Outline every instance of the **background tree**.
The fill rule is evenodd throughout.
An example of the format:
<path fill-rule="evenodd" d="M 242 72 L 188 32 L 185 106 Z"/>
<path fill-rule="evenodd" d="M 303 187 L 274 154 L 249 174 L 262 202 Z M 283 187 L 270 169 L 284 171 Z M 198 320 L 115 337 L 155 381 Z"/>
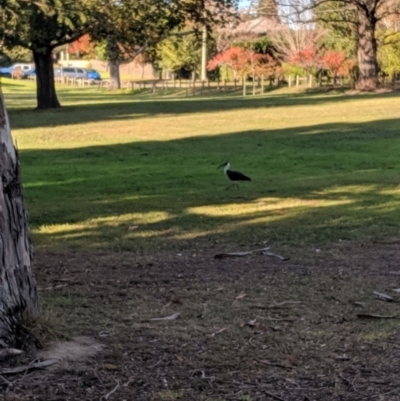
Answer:
<path fill-rule="evenodd" d="M 229 49 L 216 55 L 215 57 L 210 60 L 207 66 L 208 70 L 213 70 L 218 67 L 225 66 L 229 68 L 233 71 L 234 79 L 251 75 L 254 83 L 256 78 L 262 75 L 273 76 L 278 68 L 278 62 L 270 55 L 269 41 L 264 39 L 256 41 L 238 42 Z"/>
<path fill-rule="evenodd" d="M 300 25 L 288 26 L 283 26 L 282 28 L 271 33 L 271 39 L 278 58 L 287 63 L 293 64 L 302 68 L 308 73 L 310 73 L 314 70 L 321 68 L 322 64 L 322 55 L 324 50 L 323 41 L 326 32 L 322 29 L 317 27 Z"/>
<path fill-rule="evenodd" d="M 214 70 L 219 67 L 225 66 L 231 69 L 235 80 L 246 75 L 250 72 L 250 52 L 243 49 L 239 47 L 232 47 L 227 50 L 223 52 L 218 54 L 214 57 L 208 62 L 207 69 L 210 71 Z"/>
<path fill-rule="evenodd" d="M 396 0 L 314 0 L 310 3 L 300 0 L 289 0 L 290 8 L 286 5 L 287 15 L 289 19 L 293 19 L 307 21 L 321 21 L 331 26 L 341 26 L 354 34 L 358 61 L 359 75 L 357 87 L 362 90 L 370 90 L 376 89 L 379 84 L 378 79 L 378 71 L 377 52 L 378 48 L 377 35 L 377 27 L 381 22 L 389 17 L 400 13 L 400 2 Z"/>
<path fill-rule="evenodd" d="M 201 49 L 202 41 L 199 35 L 194 30 L 194 26 L 188 25 L 182 32 L 176 31 L 172 33 L 169 37 L 161 42 L 157 47 L 156 53 L 158 61 L 158 65 L 162 68 L 176 73 L 187 71 L 194 79 L 201 63 Z M 207 53 L 210 54 L 214 53 L 215 43 L 211 35 L 210 34 L 207 43 Z"/>
<path fill-rule="evenodd" d="M 29 63 L 33 63 L 33 57 L 32 52 L 28 49 L 24 48 L 20 46 L 16 46 L 9 48 L 5 48 L 7 47 L 3 46 L 0 48 L 1 53 L 6 57 L 8 61 L 7 64 L 9 64 L 17 62 Z"/>
<path fill-rule="evenodd" d="M 250 0 L 245 8 L 246 10 L 244 17 L 247 19 L 248 17 L 252 18 L 256 18 L 263 17 L 279 22 L 278 11 L 278 4 L 276 0 Z"/>
<path fill-rule="evenodd" d="M 52 52 L 57 47 L 74 41 L 86 33 L 90 33 L 93 39 L 107 41 L 112 85 L 119 74 L 119 63 L 129 55 L 131 60 L 142 51 L 166 37 L 171 30 L 184 24 L 186 20 L 192 20 L 199 24 L 208 24 L 212 21 L 223 21 L 225 15 L 233 12 L 232 4 L 233 0 L 121 0 L 117 2 L 113 0 L 39 0 L 35 1 L 17 0 L 5 0 L 0 7 L 1 16 L 0 23 L 0 34 L 6 47 L 22 46 L 32 51 L 36 67 L 38 108 L 52 108 L 60 106 L 57 98 L 54 84 Z M 211 8 L 205 9 L 206 3 L 212 4 Z"/>
<path fill-rule="evenodd" d="M 151 64 L 152 59 L 147 51 L 143 51 L 142 53 L 138 54 L 138 55 L 134 60 L 136 65 L 140 66 L 141 68 L 141 77 L 143 80 L 144 76 L 145 68 L 150 62 Z"/>
<path fill-rule="evenodd" d="M 122 0 L 115 3 L 107 4 L 97 8 L 96 25 L 92 32 L 92 37 L 96 40 L 105 40 L 108 44 L 108 57 L 110 69 L 111 88 L 119 88 L 119 66 L 121 62 L 131 61 L 142 52 L 146 50 L 151 54 L 155 53 L 157 44 L 171 34 L 174 29 L 182 29 L 188 22 L 192 23 L 195 30 L 200 30 L 204 25 L 209 26 L 213 24 L 222 24 L 236 12 L 233 6 L 234 0 Z"/>
<path fill-rule="evenodd" d="M 259 17 L 263 17 L 271 19 L 275 21 L 275 22 L 279 22 L 278 11 L 278 5 L 276 1 L 277 0 L 258 0 L 257 3 L 257 16 Z"/>
<path fill-rule="evenodd" d="M 93 55 L 94 51 L 95 44 L 92 40 L 89 34 L 85 34 L 73 42 L 69 44 L 68 48 L 68 52 L 72 55 L 74 55 L 78 58 Z"/>
<path fill-rule="evenodd" d="M 86 19 L 85 2 L 81 0 L 41 0 L 35 1 L 13 0 L 6 0 L 0 9 L 3 15 L 0 21 L 0 34 L 3 38 L 3 43 L 6 48 L 23 47 L 32 51 L 36 68 L 37 84 L 37 102 L 40 109 L 59 107 L 60 105 L 57 98 L 54 84 L 53 63 L 52 53 L 56 47 L 73 41 L 81 36 L 88 28 L 85 23 Z"/>
<path fill-rule="evenodd" d="M 353 60 L 347 60 L 345 52 L 343 51 L 327 50 L 322 58 L 323 65 L 332 75 L 334 83 L 335 85 L 337 82 L 337 77 L 342 76 L 349 75 L 354 65 L 355 64 Z"/>

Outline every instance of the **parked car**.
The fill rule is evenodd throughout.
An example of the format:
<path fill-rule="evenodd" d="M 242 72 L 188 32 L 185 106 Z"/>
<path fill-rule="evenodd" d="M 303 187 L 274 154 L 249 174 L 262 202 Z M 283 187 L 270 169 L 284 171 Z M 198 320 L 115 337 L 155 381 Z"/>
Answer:
<path fill-rule="evenodd" d="M 1 67 L 0 70 L 0 76 L 2 77 L 6 77 L 11 78 L 12 70 L 12 66 L 8 66 L 10 67 Z"/>
<path fill-rule="evenodd" d="M 13 75 L 18 78 L 23 77 L 23 76 L 25 72 L 33 69 L 34 65 L 33 64 L 23 63 L 16 63 L 11 66 L 7 67 L 4 67 L 0 68 L 0 76 L 11 78 Z"/>
<path fill-rule="evenodd" d="M 100 74 L 96 71 L 97 70 L 72 67 L 64 67 L 60 68 L 56 68 L 54 71 L 54 76 L 57 77 L 64 76 L 70 78 L 89 80 L 99 80 L 101 79 Z"/>
<path fill-rule="evenodd" d="M 92 69 L 86 69 L 88 78 L 86 79 L 95 80 L 101 80 L 101 76 L 100 75 L 96 70 Z"/>
<path fill-rule="evenodd" d="M 22 77 L 24 79 L 36 79 L 36 71 L 34 68 L 27 71 L 24 71 Z"/>

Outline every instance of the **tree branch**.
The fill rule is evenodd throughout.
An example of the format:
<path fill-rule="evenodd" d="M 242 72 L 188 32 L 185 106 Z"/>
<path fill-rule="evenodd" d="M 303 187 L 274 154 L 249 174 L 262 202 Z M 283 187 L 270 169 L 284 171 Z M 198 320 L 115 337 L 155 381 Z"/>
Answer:
<path fill-rule="evenodd" d="M 90 26 L 85 26 L 87 27 L 82 27 L 79 31 L 72 35 L 67 37 L 67 36 L 55 42 L 51 43 L 51 48 L 53 49 L 60 46 L 70 43 L 71 43 L 78 39 L 90 31 Z"/>

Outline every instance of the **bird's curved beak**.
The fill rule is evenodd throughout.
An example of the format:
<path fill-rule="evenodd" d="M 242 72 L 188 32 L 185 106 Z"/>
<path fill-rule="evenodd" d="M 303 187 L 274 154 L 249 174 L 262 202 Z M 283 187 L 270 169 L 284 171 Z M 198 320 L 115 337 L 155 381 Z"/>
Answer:
<path fill-rule="evenodd" d="M 218 169 L 222 167 L 226 166 L 226 163 L 224 163 L 220 165 L 216 168 Z"/>

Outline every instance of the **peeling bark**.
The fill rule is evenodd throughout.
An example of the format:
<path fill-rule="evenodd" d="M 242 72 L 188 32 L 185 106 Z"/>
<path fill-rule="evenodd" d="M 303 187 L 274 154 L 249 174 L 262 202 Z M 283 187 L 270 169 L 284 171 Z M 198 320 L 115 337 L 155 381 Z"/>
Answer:
<path fill-rule="evenodd" d="M 21 335 L 21 326 L 22 312 L 28 309 L 38 313 L 39 307 L 36 284 L 32 268 L 32 249 L 28 229 L 28 219 L 23 196 L 18 155 L 13 145 L 10 128 L 3 95 L 0 95 L 0 172 L 1 176 L 0 199 L 0 350 L 8 348 L 21 347 L 23 339 Z"/>

